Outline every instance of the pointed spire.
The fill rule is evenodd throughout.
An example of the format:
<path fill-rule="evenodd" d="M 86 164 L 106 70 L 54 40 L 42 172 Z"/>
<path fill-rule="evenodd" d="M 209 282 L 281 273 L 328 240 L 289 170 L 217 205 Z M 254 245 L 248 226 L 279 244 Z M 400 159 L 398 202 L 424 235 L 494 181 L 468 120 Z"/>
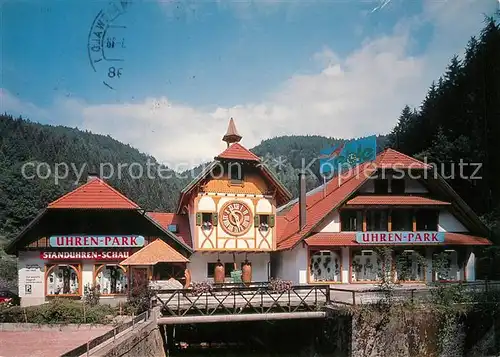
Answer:
<path fill-rule="evenodd" d="M 242 139 L 242 136 L 238 134 L 233 118 L 231 118 L 229 122 L 228 128 L 226 134 L 224 135 L 222 140 L 226 142 L 228 147 L 232 144 L 238 142 Z"/>

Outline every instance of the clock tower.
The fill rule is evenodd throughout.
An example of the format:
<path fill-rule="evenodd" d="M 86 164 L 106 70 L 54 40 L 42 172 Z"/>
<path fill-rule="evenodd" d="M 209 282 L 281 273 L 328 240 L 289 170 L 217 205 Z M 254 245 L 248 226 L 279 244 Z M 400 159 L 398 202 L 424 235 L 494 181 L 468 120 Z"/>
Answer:
<path fill-rule="evenodd" d="M 279 182 L 272 173 L 261 161 L 259 157 L 240 144 L 242 137 L 238 132 L 234 121 L 231 117 L 226 133 L 223 136 L 223 141 L 227 143 L 227 148 L 215 158 L 203 173 L 182 191 L 179 206 L 179 212 L 185 212 L 189 214 L 194 247 L 196 251 L 229 252 L 269 252 L 276 249 L 276 233 L 275 228 L 276 216 L 276 207 L 288 201 L 292 196 Z"/>

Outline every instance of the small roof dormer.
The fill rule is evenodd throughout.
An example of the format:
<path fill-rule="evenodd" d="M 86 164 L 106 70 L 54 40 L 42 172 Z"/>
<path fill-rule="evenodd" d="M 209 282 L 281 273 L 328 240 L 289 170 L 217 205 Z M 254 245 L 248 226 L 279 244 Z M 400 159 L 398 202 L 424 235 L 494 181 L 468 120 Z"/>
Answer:
<path fill-rule="evenodd" d="M 233 118 L 231 118 L 229 122 L 227 131 L 225 135 L 223 136 L 222 140 L 226 142 L 228 147 L 233 144 L 239 142 L 242 138 L 242 137 L 237 131 Z"/>

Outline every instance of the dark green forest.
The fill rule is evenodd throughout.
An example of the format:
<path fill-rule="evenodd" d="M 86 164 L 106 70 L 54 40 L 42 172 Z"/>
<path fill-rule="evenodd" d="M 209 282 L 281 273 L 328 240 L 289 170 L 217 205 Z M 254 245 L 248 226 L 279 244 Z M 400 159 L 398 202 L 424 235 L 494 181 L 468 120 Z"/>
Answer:
<path fill-rule="evenodd" d="M 453 57 L 443 75 L 432 83 L 420 107 L 416 108 L 405 107 L 396 126 L 389 135 L 389 146 L 420 159 L 427 158 L 428 162 L 435 163 L 451 185 L 478 214 L 483 216 L 490 227 L 498 229 L 500 213 L 500 158 L 498 154 L 500 147 L 500 28 L 493 18 L 488 18 L 479 36 L 470 38 L 463 58 Z M 464 179 L 459 177 L 457 165 L 462 160 L 466 163 L 481 163 L 480 179 Z M 465 176 L 470 176 L 476 168 L 470 166 L 464 168 Z M 449 178 L 452 174 L 455 165 L 455 178 Z"/>
<path fill-rule="evenodd" d="M 498 155 L 500 135 L 500 27 L 493 19 L 487 19 L 482 32 L 468 42 L 463 58 L 456 56 L 452 58 L 443 75 L 431 84 L 427 94 L 418 108 L 403 107 L 399 121 L 394 117 L 395 127 L 389 135 L 377 137 L 379 150 L 387 145 L 412 156 L 442 165 L 446 173 L 450 171 L 454 163 L 463 162 L 481 163 L 480 180 L 453 178 L 447 179 L 451 185 L 494 231 L 500 227 L 500 159 Z M 100 163 L 108 162 L 117 167 L 118 163 L 152 163 L 159 165 L 155 159 L 109 137 L 68 127 L 43 125 L 24 118 L 13 118 L 7 113 L 0 116 L 0 243 L 13 239 L 20 230 L 30 222 L 40 209 L 61 195 L 75 188 L 76 175 L 72 174 L 55 186 L 54 178 L 26 180 L 22 177 L 21 168 L 25 162 L 47 162 L 52 169 L 56 163 L 73 163 L 78 169 L 83 167 L 86 171 L 97 171 Z M 343 140 L 319 136 L 285 136 L 264 140 L 251 151 L 269 161 L 279 157 L 286 159 L 284 167 L 276 174 L 296 197 L 297 191 L 297 169 L 302 166 L 302 158 L 307 162 L 318 156 L 320 150 Z M 115 176 L 108 181 L 115 187 L 147 210 L 173 211 L 180 191 L 190 180 L 174 177 L 169 179 L 153 178 L 136 179 L 124 174 L 121 179 Z M 309 176 L 308 185 L 311 189 L 321 183 L 317 178 Z M 312 168 L 317 174 L 319 166 L 317 162 Z"/>

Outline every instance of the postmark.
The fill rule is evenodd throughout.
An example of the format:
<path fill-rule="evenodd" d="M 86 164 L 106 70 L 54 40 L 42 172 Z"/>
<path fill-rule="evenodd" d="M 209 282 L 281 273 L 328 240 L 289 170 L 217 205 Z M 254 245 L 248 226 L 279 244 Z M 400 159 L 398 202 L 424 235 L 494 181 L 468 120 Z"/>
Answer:
<path fill-rule="evenodd" d="M 114 0 L 101 10 L 94 19 L 89 32 L 87 45 L 89 61 L 92 69 L 102 77 L 102 84 L 111 89 L 116 89 L 119 85 L 120 78 L 125 74 L 124 68 L 126 44 L 125 33 L 127 28 L 120 20 L 121 16 L 126 13 L 131 2 L 126 0 L 120 1 Z"/>

